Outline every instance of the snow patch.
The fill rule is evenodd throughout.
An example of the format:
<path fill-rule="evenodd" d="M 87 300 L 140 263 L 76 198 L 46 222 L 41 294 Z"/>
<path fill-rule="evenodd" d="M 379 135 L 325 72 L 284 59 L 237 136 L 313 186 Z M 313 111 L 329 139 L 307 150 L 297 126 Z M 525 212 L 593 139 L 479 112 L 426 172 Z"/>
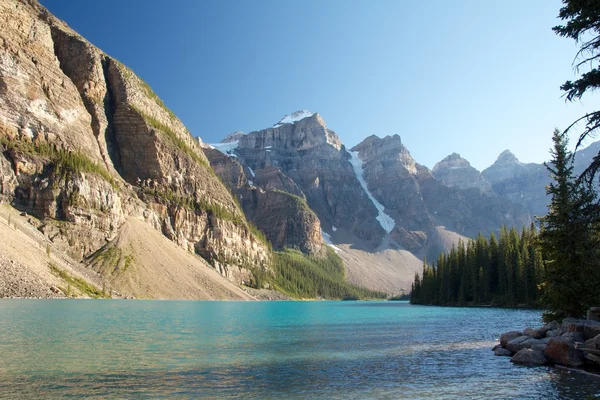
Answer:
<path fill-rule="evenodd" d="M 282 126 L 284 124 L 292 124 L 305 118 L 310 117 L 315 114 L 307 110 L 300 110 L 302 111 L 297 111 L 289 115 L 286 114 L 278 123 L 273 126 L 275 128 Z"/>
<path fill-rule="evenodd" d="M 384 206 L 375 199 L 372 195 L 368 189 L 367 185 L 363 177 L 363 163 L 359 156 L 359 152 L 355 151 L 353 152 L 348 152 L 351 156 L 350 162 L 354 170 L 355 174 L 363 189 L 376 208 L 379 214 L 376 218 L 384 230 L 388 233 L 392 231 L 395 225 L 395 222 L 389 215 L 385 214 L 385 210 Z"/>
<path fill-rule="evenodd" d="M 338 229 L 334 226 L 332 226 L 332 229 L 335 233 L 337 230 Z"/>
<path fill-rule="evenodd" d="M 330 247 L 337 253 L 343 250 L 334 245 L 331 239 L 331 236 L 325 232 L 321 229 L 321 231 L 322 237 L 325 243 Z"/>
<path fill-rule="evenodd" d="M 236 157 L 236 155 L 232 153 L 238 148 L 239 141 L 234 141 L 236 142 L 222 143 L 217 143 L 209 144 L 211 147 L 223 153 L 224 154 L 235 157 Z"/>
<path fill-rule="evenodd" d="M 253 178 L 257 177 L 256 176 L 256 175 L 252 168 L 248 167 L 247 167 L 249 171 Z"/>
<path fill-rule="evenodd" d="M 254 186 L 254 182 L 251 180 L 248 181 L 248 182 L 250 186 Z"/>
<path fill-rule="evenodd" d="M 265 146 L 264 149 L 272 149 L 272 146 Z"/>

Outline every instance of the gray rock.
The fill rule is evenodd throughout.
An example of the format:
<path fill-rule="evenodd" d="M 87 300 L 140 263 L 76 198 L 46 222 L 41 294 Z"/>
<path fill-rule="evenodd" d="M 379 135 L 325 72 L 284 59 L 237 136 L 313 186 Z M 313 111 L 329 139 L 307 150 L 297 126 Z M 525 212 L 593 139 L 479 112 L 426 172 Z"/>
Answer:
<path fill-rule="evenodd" d="M 519 331 L 510 331 L 505 333 L 500 336 L 500 343 L 502 347 L 506 348 L 507 343 L 512 340 L 523 335 L 523 332 Z"/>
<path fill-rule="evenodd" d="M 547 344 L 545 343 L 539 343 L 531 346 L 531 349 L 536 350 L 542 351 L 542 352 L 546 350 Z"/>
<path fill-rule="evenodd" d="M 508 342 L 506 348 L 507 349 L 512 352 L 515 353 L 524 348 L 529 348 L 536 344 L 541 344 L 542 342 L 538 339 L 534 339 L 524 335 L 516 338 Z"/>
<path fill-rule="evenodd" d="M 546 336 L 547 332 L 553 330 L 560 328 L 560 324 L 556 321 L 553 321 L 539 328 L 538 329 L 539 332 L 544 336 Z"/>
<path fill-rule="evenodd" d="M 571 341 L 576 342 L 582 343 L 585 342 L 585 338 L 582 332 L 566 332 L 561 335 L 561 337 L 566 338 Z"/>
<path fill-rule="evenodd" d="M 546 337 L 548 338 L 555 337 L 560 335 L 560 329 L 551 329 L 553 330 L 548 330 L 546 333 Z"/>
<path fill-rule="evenodd" d="M 586 339 L 590 339 L 600 335 L 600 322 L 596 321 L 587 321 L 584 326 L 583 333 Z"/>
<path fill-rule="evenodd" d="M 600 349 L 600 335 L 597 335 L 596 337 L 589 339 L 585 341 L 585 347 L 593 349 Z"/>
<path fill-rule="evenodd" d="M 587 321 L 583 320 L 580 320 L 572 318 L 566 318 L 561 325 L 561 330 L 563 333 L 572 332 L 583 332 L 585 323 Z"/>
<path fill-rule="evenodd" d="M 543 334 L 537 329 L 530 328 L 526 328 L 523 333 L 525 335 L 535 339 L 541 339 L 543 336 Z"/>
<path fill-rule="evenodd" d="M 535 349 L 529 348 L 525 348 L 516 353 L 511 359 L 512 363 L 524 365 L 532 366 L 545 365 L 548 361 L 544 355 L 543 351 Z"/>
<path fill-rule="evenodd" d="M 494 350 L 494 354 L 497 356 L 508 356 L 508 357 L 512 356 L 513 353 L 510 351 L 501 347 L 498 348 Z"/>

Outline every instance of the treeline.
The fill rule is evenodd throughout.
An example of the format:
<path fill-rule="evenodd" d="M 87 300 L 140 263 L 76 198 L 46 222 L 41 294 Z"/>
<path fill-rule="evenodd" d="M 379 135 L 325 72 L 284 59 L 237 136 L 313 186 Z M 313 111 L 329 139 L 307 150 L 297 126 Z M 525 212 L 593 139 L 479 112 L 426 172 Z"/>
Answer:
<path fill-rule="evenodd" d="M 273 265 L 274 275 L 270 280 L 276 289 L 296 298 L 354 299 L 386 298 L 386 294 L 354 286 L 346 282 L 343 261 L 331 248 L 327 247 L 327 252 L 325 257 L 308 256 L 296 250 L 287 249 L 282 251 L 275 252 Z"/>
<path fill-rule="evenodd" d="M 539 288 L 543 278 L 544 266 L 542 252 L 538 243 L 538 232 L 533 224 L 528 228 L 523 228 L 520 233 L 515 228 L 507 229 L 504 225 L 500 230 L 499 239 L 492 233 L 488 239 L 480 233 L 476 239 L 465 242 L 460 241 L 458 246 L 452 248 L 450 252 L 441 254 L 434 264 L 424 264 L 422 275 L 416 274 L 412 288 L 411 303 L 416 304 L 447 305 L 486 305 L 509 306 L 535 306 L 541 294 Z"/>

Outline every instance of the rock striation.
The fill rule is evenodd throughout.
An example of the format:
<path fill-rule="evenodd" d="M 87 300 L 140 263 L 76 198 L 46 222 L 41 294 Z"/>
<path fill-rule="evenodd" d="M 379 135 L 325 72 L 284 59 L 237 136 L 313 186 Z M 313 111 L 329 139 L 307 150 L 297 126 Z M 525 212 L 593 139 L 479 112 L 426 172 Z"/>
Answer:
<path fill-rule="evenodd" d="M 491 183 L 494 192 L 501 196 L 506 198 L 515 203 L 524 205 L 532 216 L 541 216 L 546 214 L 548 201 L 545 191 L 545 187 L 551 182 L 547 171 L 543 164 L 527 163 L 521 163 L 510 150 L 506 150 L 499 155 L 493 165 L 481 172 L 487 181 Z"/>
<path fill-rule="evenodd" d="M 435 178 L 448 186 L 456 186 L 463 189 L 476 188 L 480 189 L 483 193 L 489 193 L 493 190 L 491 185 L 478 170 L 471 166 L 469 162 L 456 153 L 452 153 L 434 166 L 432 173 Z"/>
<path fill-rule="evenodd" d="M 199 143 L 145 82 L 129 69 L 88 42 L 34 1 L 0 0 L 0 116 L 0 200 L 41 218 L 44 224 L 40 229 L 55 242 L 62 242 L 66 250 L 79 259 L 90 256 L 115 237 L 126 219 L 134 217 L 142 220 L 187 251 L 195 253 L 213 263 L 217 261 L 261 269 L 268 268 L 271 256 L 267 244 L 253 233 L 240 209 L 226 188 L 215 175 Z"/>

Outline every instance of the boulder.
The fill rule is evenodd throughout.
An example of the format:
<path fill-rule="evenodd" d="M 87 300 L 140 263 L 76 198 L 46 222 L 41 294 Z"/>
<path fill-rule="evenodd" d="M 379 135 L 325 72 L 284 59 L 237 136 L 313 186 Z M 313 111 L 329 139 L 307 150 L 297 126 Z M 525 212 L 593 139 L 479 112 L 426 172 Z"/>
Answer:
<path fill-rule="evenodd" d="M 494 354 L 497 356 L 508 356 L 508 357 L 512 356 L 513 353 L 510 351 L 500 346 L 500 347 L 494 350 Z"/>
<path fill-rule="evenodd" d="M 548 331 L 555 330 L 559 328 L 560 328 L 560 324 L 556 321 L 553 321 L 537 329 L 543 336 L 546 336 Z"/>
<path fill-rule="evenodd" d="M 596 337 L 589 339 L 585 341 L 585 347 L 587 348 L 596 349 L 600 349 L 600 335 L 597 335 Z"/>
<path fill-rule="evenodd" d="M 574 342 L 578 342 L 583 343 L 585 340 L 583 333 L 579 332 L 568 332 L 562 334 L 561 337 L 563 337 Z"/>
<path fill-rule="evenodd" d="M 600 322 L 596 321 L 587 321 L 584 326 L 583 333 L 585 337 L 585 339 L 590 339 L 600 335 Z"/>
<path fill-rule="evenodd" d="M 548 359 L 549 362 L 570 367 L 581 367 L 584 363 L 584 357 L 583 352 L 575 348 L 575 341 L 570 335 L 552 337 L 548 342 L 547 346 L 544 352 L 544 356 Z"/>
<path fill-rule="evenodd" d="M 572 318 L 565 318 L 561 326 L 561 330 L 563 333 L 570 332 L 583 332 L 585 323 L 587 321 L 583 320 L 580 320 Z"/>
<path fill-rule="evenodd" d="M 519 351 L 511 358 L 511 362 L 518 364 L 530 366 L 544 365 L 548 362 L 544 355 L 543 351 L 530 348 L 524 348 Z"/>
<path fill-rule="evenodd" d="M 510 331 L 505 333 L 500 336 L 500 343 L 502 347 L 506 348 L 507 343 L 512 340 L 518 337 L 523 335 L 523 332 L 519 331 Z"/>
<path fill-rule="evenodd" d="M 523 333 L 525 335 L 535 339 L 541 339 L 544 335 L 539 331 L 541 330 L 530 328 L 526 328 Z"/>
<path fill-rule="evenodd" d="M 522 349 L 531 347 L 537 344 L 542 344 L 542 342 L 538 339 L 531 338 L 528 336 L 523 335 L 512 340 L 507 343 L 506 349 L 514 353 L 516 353 Z"/>
<path fill-rule="evenodd" d="M 545 351 L 547 344 L 543 343 L 538 343 L 540 344 L 535 344 L 530 347 L 532 350 Z"/>
<path fill-rule="evenodd" d="M 494 352 L 500 348 L 502 348 L 501 344 L 497 344 L 492 348 L 492 352 L 493 350 Z"/>
<path fill-rule="evenodd" d="M 553 330 L 548 330 L 546 333 L 546 337 L 549 338 L 555 337 L 560 335 L 560 329 L 551 329 Z"/>
<path fill-rule="evenodd" d="M 600 307 L 592 307 L 588 310 L 587 314 L 587 318 L 585 318 L 589 321 L 600 321 Z"/>

